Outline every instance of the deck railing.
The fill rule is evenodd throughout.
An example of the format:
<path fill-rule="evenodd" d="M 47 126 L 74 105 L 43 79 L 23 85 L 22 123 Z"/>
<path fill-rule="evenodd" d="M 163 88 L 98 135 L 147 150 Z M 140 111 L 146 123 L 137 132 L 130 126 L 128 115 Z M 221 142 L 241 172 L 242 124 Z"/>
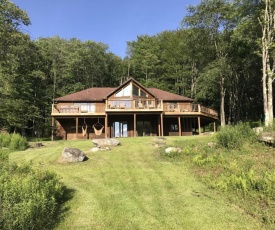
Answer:
<path fill-rule="evenodd" d="M 52 113 L 56 113 L 69 114 L 74 113 L 78 114 L 93 113 L 104 113 L 105 111 L 105 105 L 101 104 L 91 106 L 88 104 L 83 103 L 82 105 L 71 105 L 57 104 L 53 104 L 52 107 Z"/>
<path fill-rule="evenodd" d="M 183 104 L 171 103 L 167 103 L 166 105 L 165 103 L 164 110 L 166 112 L 175 112 L 180 113 L 184 112 L 188 113 L 192 113 L 196 112 L 197 113 L 201 113 L 209 116 L 209 115 L 213 117 L 218 117 L 218 113 L 214 110 L 200 105 L 201 104 Z"/>
<path fill-rule="evenodd" d="M 120 99 L 118 100 L 107 100 L 106 103 L 106 110 L 151 110 L 163 110 L 163 104 L 162 100 L 148 99 Z"/>

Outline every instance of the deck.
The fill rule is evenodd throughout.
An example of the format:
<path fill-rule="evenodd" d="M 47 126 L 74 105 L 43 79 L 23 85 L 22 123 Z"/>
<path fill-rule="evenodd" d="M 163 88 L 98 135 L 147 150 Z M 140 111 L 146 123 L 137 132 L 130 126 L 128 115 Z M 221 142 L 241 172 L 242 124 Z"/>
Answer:
<path fill-rule="evenodd" d="M 88 105 L 80 105 L 52 104 L 52 116 L 57 117 L 61 117 L 63 116 L 68 117 L 72 117 L 79 116 L 77 117 L 98 116 L 104 116 L 109 113 L 143 113 L 158 112 L 168 116 L 203 116 L 208 117 L 214 119 L 218 119 L 218 114 L 215 110 L 202 106 L 199 104 L 173 103 L 165 103 L 161 100 L 152 100 L 149 99 L 145 100 L 107 100 L 106 104 L 86 103 Z M 94 105 L 92 106 L 88 104 Z"/>

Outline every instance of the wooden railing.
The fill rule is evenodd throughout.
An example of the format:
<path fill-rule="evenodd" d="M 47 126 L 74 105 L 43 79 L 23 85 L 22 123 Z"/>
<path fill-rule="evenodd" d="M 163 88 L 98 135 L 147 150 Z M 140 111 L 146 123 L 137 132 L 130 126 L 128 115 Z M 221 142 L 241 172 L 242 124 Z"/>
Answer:
<path fill-rule="evenodd" d="M 148 99 L 119 99 L 115 100 L 107 100 L 106 103 L 106 110 L 110 111 L 111 110 L 158 110 L 162 111 L 163 109 L 163 104 L 162 100 Z"/>
<path fill-rule="evenodd" d="M 218 118 L 218 114 L 215 110 L 202 106 L 199 104 L 182 104 L 172 103 L 168 103 L 164 105 L 164 111 L 167 112 L 175 112 L 180 113 L 184 112 L 189 113 L 201 113 L 206 115 L 209 116 L 213 117 Z"/>
<path fill-rule="evenodd" d="M 53 104 L 52 107 L 52 113 L 55 114 L 60 114 L 58 113 L 65 114 L 72 114 L 70 113 L 77 114 L 94 113 L 104 113 L 105 111 L 105 105 L 102 104 L 96 105 L 91 109 L 91 107 L 87 106 L 75 105 Z"/>

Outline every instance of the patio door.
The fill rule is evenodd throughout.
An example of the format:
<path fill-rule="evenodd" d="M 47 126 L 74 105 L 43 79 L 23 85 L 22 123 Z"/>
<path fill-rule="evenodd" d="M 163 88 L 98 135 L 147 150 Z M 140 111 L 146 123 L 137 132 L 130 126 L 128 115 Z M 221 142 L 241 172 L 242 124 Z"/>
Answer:
<path fill-rule="evenodd" d="M 151 122 L 149 121 L 137 121 L 137 130 L 138 136 L 150 136 L 151 134 Z"/>
<path fill-rule="evenodd" d="M 113 137 L 126 137 L 128 136 L 128 132 L 127 121 L 116 121 L 118 122 L 113 122 Z"/>

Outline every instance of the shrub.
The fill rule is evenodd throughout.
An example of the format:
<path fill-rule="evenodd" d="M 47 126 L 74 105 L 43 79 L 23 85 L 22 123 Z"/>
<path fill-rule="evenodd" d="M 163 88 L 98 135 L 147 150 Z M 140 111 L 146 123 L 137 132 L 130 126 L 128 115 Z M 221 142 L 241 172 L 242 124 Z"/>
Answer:
<path fill-rule="evenodd" d="M 26 138 L 23 137 L 18 134 L 13 134 L 12 133 L 10 142 L 9 147 L 9 149 L 12 150 L 25 150 L 27 147 L 27 142 Z"/>
<path fill-rule="evenodd" d="M 61 200 L 64 192 L 64 187 L 58 180 L 56 174 L 46 171 L 34 170 L 28 165 L 21 166 L 15 165 L 7 167 L 9 161 L 4 161 L 0 165 L 0 201 L 0 229 L 53 229 L 57 219 L 60 209 Z"/>
<path fill-rule="evenodd" d="M 11 139 L 11 135 L 6 133 L 0 133 L 0 146 L 1 148 L 5 147 L 5 148 L 9 147 L 9 146 Z"/>
<path fill-rule="evenodd" d="M 243 145 L 245 140 L 251 141 L 252 142 L 256 140 L 256 135 L 253 131 L 248 125 L 244 124 L 239 124 L 235 126 L 228 126 L 222 127 L 220 131 L 216 134 L 217 143 L 222 147 L 229 149 L 240 149 Z"/>
<path fill-rule="evenodd" d="M 8 148 L 11 150 L 15 151 L 16 150 L 25 150 L 27 147 L 28 142 L 27 142 L 26 138 L 21 136 L 22 135 L 17 134 L 13 134 L 1 133 L 0 136 L 0 147 L 3 148 L 3 147 Z"/>

